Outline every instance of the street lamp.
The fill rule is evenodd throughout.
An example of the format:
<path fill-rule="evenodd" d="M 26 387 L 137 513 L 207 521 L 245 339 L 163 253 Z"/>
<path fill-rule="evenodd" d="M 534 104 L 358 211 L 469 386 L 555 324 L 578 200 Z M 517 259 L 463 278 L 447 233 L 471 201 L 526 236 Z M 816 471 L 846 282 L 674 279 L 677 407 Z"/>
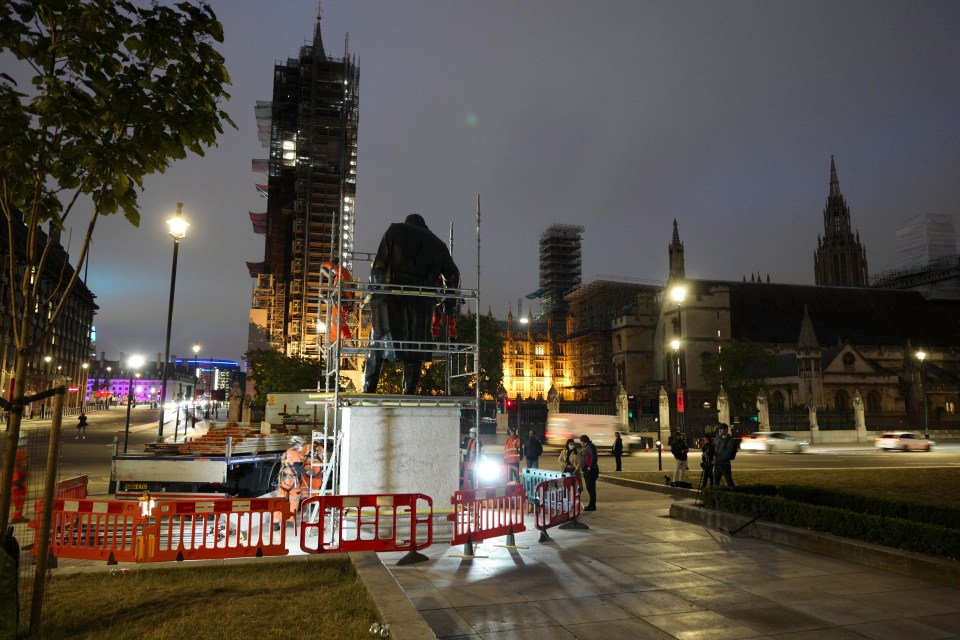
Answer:
<path fill-rule="evenodd" d="M 182 203 L 177 203 L 177 209 L 175 215 L 167 221 L 170 235 L 174 241 L 169 299 L 166 332 L 164 359 L 162 366 L 158 437 L 158 441 L 163 441 L 164 414 L 168 376 L 168 365 L 176 278 L 179 243 L 186 235 L 186 231 L 189 224 L 182 216 Z"/>
<path fill-rule="evenodd" d="M 191 406 L 193 415 L 196 415 L 196 409 L 195 405 L 196 403 L 197 391 L 199 387 L 199 381 L 201 378 L 198 362 L 198 355 L 200 348 L 199 342 L 195 342 L 192 348 L 195 358 L 194 373 L 193 377 L 194 379 L 194 383 L 192 391 L 193 396 L 191 399 Z"/>
<path fill-rule="evenodd" d="M 78 403 L 82 414 L 85 407 L 87 396 L 88 374 L 89 363 L 85 362 L 81 364 L 82 374 L 82 381 L 79 387 L 78 391 L 81 395 Z"/>
<path fill-rule="evenodd" d="M 926 353 L 921 350 L 915 354 L 920 363 L 921 373 L 921 380 L 922 398 L 924 413 L 924 437 L 929 440 L 929 431 L 928 412 L 925 375 L 925 365 Z"/>
<path fill-rule="evenodd" d="M 678 426 L 681 434 L 685 432 L 684 425 L 684 405 L 683 396 L 684 392 L 683 388 L 684 384 L 683 375 L 683 354 L 681 350 L 682 344 L 682 316 L 681 307 L 686 295 L 686 287 L 682 285 L 675 285 L 671 290 L 671 298 L 677 303 L 677 321 L 675 337 L 671 341 L 671 346 L 675 353 L 677 359 L 676 382 L 676 397 L 678 421 Z"/>
<path fill-rule="evenodd" d="M 128 446 L 131 411 L 133 402 L 134 390 L 133 383 L 135 371 L 141 367 L 144 362 L 144 357 L 137 355 L 132 355 L 128 361 L 128 389 L 127 408 L 124 443 L 124 454 L 127 454 Z"/>

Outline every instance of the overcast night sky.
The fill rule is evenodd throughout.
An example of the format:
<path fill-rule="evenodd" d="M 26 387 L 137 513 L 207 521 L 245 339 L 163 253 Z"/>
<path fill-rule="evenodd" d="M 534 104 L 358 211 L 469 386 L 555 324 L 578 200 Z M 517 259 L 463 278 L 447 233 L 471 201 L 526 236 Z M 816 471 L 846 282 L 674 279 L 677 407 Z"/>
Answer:
<path fill-rule="evenodd" d="M 759 271 L 775 282 L 813 284 L 813 258 L 828 190 L 830 155 L 834 155 L 844 196 L 867 253 L 870 275 L 897 267 L 895 228 L 920 212 L 958 214 L 960 199 L 960 2 L 854 2 L 486 1 L 325 0 L 322 38 L 328 55 L 342 57 L 346 32 L 360 68 L 360 102 L 356 250 L 373 252 L 387 225 L 416 210 L 445 239 L 453 222 L 456 258 L 468 287 L 476 286 L 475 198 L 482 196 L 481 308 L 503 318 L 517 299 L 538 288 L 538 237 L 553 222 L 583 224 L 583 281 L 609 276 L 665 281 L 673 218 L 678 220 L 689 277 L 737 280 Z M 103 220 L 95 233 L 88 284 L 98 297 L 98 349 L 112 359 L 138 351 L 153 358 L 163 347 L 172 247 L 164 222 L 180 200 L 193 226 L 181 246 L 171 353 L 188 357 L 196 340 L 203 356 L 240 360 L 245 350 L 252 285 L 244 262 L 263 259 L 263 237 L 253 233 L 247 212 L 266 210 L 253 185 L 266 179 L 251 172 L 251 159 L 267 156 L 257 138 L 253 104 L 271 97 L 273 64 L 292 56 L 313 36 L 316 0 L 212 0 L 211 4 L 225 27 L 224 55 L 233 82 L 228 110 L 236 123 L 204 157 L 184 160 L 146 182 L 139 230 L 119 217 Z"/>

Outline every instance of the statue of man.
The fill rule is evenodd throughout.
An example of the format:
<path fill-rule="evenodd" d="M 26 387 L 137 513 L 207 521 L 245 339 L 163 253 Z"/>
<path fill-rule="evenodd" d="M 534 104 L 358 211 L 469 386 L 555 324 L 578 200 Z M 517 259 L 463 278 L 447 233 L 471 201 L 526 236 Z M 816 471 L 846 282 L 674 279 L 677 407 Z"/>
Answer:
<path fill-rule="evenodd" d="M 363 393 L 375 393 L 385 359 L 403 361 L 403 394 L 416 395 L 423 363 L 430 356 L 417 345 L 395 345 L 399 342 L 416 343 L 433 341 L 431 334 L 431 321 L 436 298 L 428 295 L 392 295 L 375 292 L 371 302 L 372 320 L 371 343 L 372 349 L 365 363 Z M 422 216 L 410 213 L 403 223 L 392 223 L 383 236 L 370 271 L 370 284 L 375 285 L 396 285 L 414 287 L 446 287 L 457 289 L 460 285 L 460 274 L 445 243 L 429 230 Z M 455 316 L 460 301 L 454 297 L 444 300 L 444 309 L 447 316 Z"/>

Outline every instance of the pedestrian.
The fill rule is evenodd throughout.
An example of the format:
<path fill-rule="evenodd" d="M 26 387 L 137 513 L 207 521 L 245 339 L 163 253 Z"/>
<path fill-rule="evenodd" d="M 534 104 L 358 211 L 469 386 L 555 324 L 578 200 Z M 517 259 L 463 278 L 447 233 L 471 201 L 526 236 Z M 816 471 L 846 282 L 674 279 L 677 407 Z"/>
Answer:
<path fill-rule="evenodd" d="M 461 450 L 461 470 L 460 489 L 478 488 L 477 465 L 483 453 L 483 448 L 482 441 L 478 436 L 476 427 L 471 427 L 460 446 Z"/>
<path fill-rule="evenodd" d="M 725 479 L 729 490 L 735 490 L 735 484 L 732 477 L 732 469 L 731 462 L 736 456 L 738 446 L 738 442 L 731 437 L 729 433 L 729 426 L 723 422 L 719 427 L 719 431 L 718 436 L 714 445 L 715 454 L 714 463 L 714 485 L 719 487 L 721 478 Z"/>
<path fill-rule="evenodd" d="M 279 497 L 287 497 L 289 502 L 289 515 L 285 518 L 283 513 L 279 511 L 275 512 L 274 531 L 279 531 L 287 518 L 294 521 L 299 505 L 301 490 L 304 485 L 304 478 L 307 474 L 303 464 L 304 458 L 302 453 L 304 446 L 304 439 L 298 436 L 293 436 L 289 441 L 291 446 L 281 457 L 281 467 L 278 479 L 278 486 L 277 493 Z"/>
<path fill-rule="evenodd" d="M 429 359 L 429 353 L 421 350 L 398 350 L 397 344 L 432 343 L 431 326 L 436 299 L 431 296 L 374 294 L 371 300 L 371 351 L 366 359 L 362 392 L 375 394 L 384 360 L 403 361 L 402 393 L 406 395 L 416 395 L 424 360 Z M 381 241 L 370 271 L 370 283 L 375 286 L 384 284 L 413 287 L 437 287 L 442 277 L 442 286 L 455 289 L 460 287 L 460 274 L 445 243 L 429 230 L 422 216 L 418 214 L 409 214 L 403 223 L 394 223 L 389 226 Z M 443 301 L 446 317 L 456 317 L 460 299 L 451 296 Z"/>
<path fill-rule="evenodd" d="M 580 439 L 582 451 L 581 464 L 586 487 L 589 497 L 589 502 L 587 506 L 582 509 L 585 511 L 596 511 L 596 484 L 600 472 L 598 462 L 598 450 L 587 435 L 581 435 Z"/>
<path fill-rule="evenodd" d="M 85 439 L 85 435 L 87 424 L 87 417 L 85 412 L 81 412 L 78 417 L 78 422 L 76 428 L 77 434 L 74 439 Z"/>
<path fill-rule="evenodd" d="M 669 442 L 671 453 L 675 459 L 675 466 L 673 474 L 673 483 L 682 482 L 684 475 L 688 469 L 688 446 L 682 433 L 676 432 Z"/>
<path fill-rule="evenodd" d="M 580 453 L 574 440 L 569 438 L 559 456 L 558 461 L 561 471 L 576 476 L 578 480 L 578 485 L 582 487 L 582 470 L 580 464 Z"/>
<path fill-rule="evenodd" d="M 522 456 L 522 444 L 517 434 L 516 429 L 512 428 L 508 430 L 508 435 L 504 445 L 503 454 L 503 458 L 507 471 L 507 482 L 520 481 L 520 463 Z"/>
<path fill-rule="evenodd" d="M 702 474 L 699 488 L 702 489 L 709 483 L 711 487 L 715 486 L 714 473 L 715 447 L 710 434 L 705 434 L 701 447 L 701 462 Z"/>
<path fill-rule="evenodd" d="M 622 471 L 621 464 L 621 460 L 623 453 L 623 444 L 621 436 L 619 432 L 614 432 L 615 440 L 611 450 L 611 452 L 615 459 L 617 473 Z"/>
<path fill-rule="evenodd" d="M 538 468 L 539 462 L 539 458 L 543 453 L 543 446 L 541 442 L 534 431 L 530 429 L 528 436 L 528 441 L 525 450 L 527 468 Z"/>

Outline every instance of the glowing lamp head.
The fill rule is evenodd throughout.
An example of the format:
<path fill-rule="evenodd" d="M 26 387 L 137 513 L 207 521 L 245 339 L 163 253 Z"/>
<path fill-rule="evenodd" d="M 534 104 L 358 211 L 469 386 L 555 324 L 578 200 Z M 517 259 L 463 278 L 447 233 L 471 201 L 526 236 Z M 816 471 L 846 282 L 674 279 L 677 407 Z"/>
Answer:
<path fill-rule="evenodd" d="M 680 349 L 681 343 L 679 339 L 672 339 L 670 343 L 671 348 L 675 351 L 677 351 Z"/>
<path fill-rule="evenodd" d="M 685 298 L 686 294 L 686 287 L 682 285 L 675 285 L 671 290 L 671 298 L 679 304 L 683 302 Z"/>
<path fill-rule="evenodd" d="M 144 363 L 144 357 L 139 355 L 133 355 L 129 358 L 128 363 L 129 367 L 133 369 L 139 369 Z"/>
<path fill-rule="evenodd" d="M 925 359 L 927 354 L 923 351 L 922 350 L 917 352 L 916 351 L 916 356 L 922 363 Z"/>
<path fill-rule="evenodd" d="M 175 241 L 178 241 L 186 236 L 187 229 L 190 224 L 182 215 L 182 203 L 177 203 L 177 210 L 174 216 L 167 220 L 167 222 L 169 229 L 169 234 L 173 237 Z"/>

